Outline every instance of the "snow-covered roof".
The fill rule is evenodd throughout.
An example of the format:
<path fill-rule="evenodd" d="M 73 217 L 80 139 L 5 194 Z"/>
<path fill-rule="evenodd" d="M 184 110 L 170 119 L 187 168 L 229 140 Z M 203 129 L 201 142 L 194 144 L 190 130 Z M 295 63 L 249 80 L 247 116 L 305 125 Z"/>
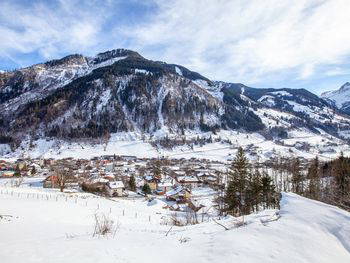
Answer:
<path fill-rule="evenodd" d="M 181 192 L 183 189 L 180 185 L 179 187 L 178 187 L 167 192 L 166 191 L 166 196 L 172 196 L 177 194 Z"/>
<path fill-rule="evenodd" d="M 199 181 L 197 177 L 193 176 L 178 176 L 178 178 L 177 178 L 179 182 L 197 182 Z"/>
<path fill-rule="evenodd" d="M 109 182 L 109 180 L 104 178 L 97 178 L 93 180 L 93 183 L 105 183 Z"/>
<path fill-rule="evenodd" d="M 173 184 L 170 182 L 160 182 L 159 184 L 158 182 L 158 187 L 171 187 Z"/>
<path fill-rule="evenodd" d="M 114 189 L 120 188 L 124 188 L 124 183 L 121 181 L 112 181 L 114 182 L 109 182 L 108 185 L 109 188 Z"/>

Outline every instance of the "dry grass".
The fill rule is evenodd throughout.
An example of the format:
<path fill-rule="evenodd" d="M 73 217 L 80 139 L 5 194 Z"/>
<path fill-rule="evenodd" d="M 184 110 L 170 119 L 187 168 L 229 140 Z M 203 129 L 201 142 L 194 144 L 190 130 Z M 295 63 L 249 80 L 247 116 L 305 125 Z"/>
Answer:
<path fill-rule="evenodd" d="M 100 236 L 106 236 L 110 235 L 114 238 L 116 233 L 120 226 L 119 222 L 115 223 L 108 215 L 103 214 L 101 215 L 95 214 L 94 217 L 94 226 L 93 237 Z"/>

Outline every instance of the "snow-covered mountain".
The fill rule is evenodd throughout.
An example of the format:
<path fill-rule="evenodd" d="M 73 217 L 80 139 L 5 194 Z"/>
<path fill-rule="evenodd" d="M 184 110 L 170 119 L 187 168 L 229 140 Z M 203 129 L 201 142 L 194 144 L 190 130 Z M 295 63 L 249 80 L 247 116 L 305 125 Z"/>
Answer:
<path fill-rule="evenodd" d="M 201 75 L 182 66 L 149 60 L 134 51 L 117 49 L 98 54 L 94 57 L 87 57 L 80 55 L 72 55 L 59 59 L 10 72 L 0 73 L 0 143 L 11 145 L 0 147 L 0 154 L 10 152 L 9 147 L 15 150 L 22 143 L 21 147 L 27 151 L 32 142 L 43 139 L 65 142 L 79 141 L 80 143 L 108 141 L 111 134 L 118 134 L 125 138 L 125 134 L 133 133 L 136 137 L 145 139 L 154 146 L 160 138 L 166 139 L 165 146 L 188 145 L 193 144 L 194 138 L 214 136 L 204 142 L 209 142 L 213 139 L 230 143 L 237 140 L 234 134 L 255 134 L 252 143 L 256 143 L 262 138 L 272 141 L 278 140 L 279 145 L 289 139 L 305 136 L 319 136 L 323 141 L 323 147 L 332 142 L 345 145 L 350 129 L 350 117 L 338 111 L 334 105 L 303 89 L 258 89 L 239 84 L 212 81 Z M 30 142 L 24 148 L 23 141 Z"/>
<path fill-rule="evenodd" d="M 348 115 L 350 112 L 350 83 L 346 82 L 345 84 L 341 86 L 338 90 L 325 92 L 321 94 L 321 97 L 325 99 L 336 106 L 339 109 L 347 113 Z"/>

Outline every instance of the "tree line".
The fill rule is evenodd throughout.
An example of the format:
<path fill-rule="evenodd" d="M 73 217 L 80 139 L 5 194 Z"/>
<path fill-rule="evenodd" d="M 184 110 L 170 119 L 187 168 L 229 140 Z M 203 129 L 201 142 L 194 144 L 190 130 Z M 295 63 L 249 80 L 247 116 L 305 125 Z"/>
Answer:
<path fill-rule="evenodd" d="M 264 209 L 275 208 L 279 208 L 280 194 L 281 191 L 292 192 L 308 198 L 320 201 L 337 206 L 343 209 L 350 211 L 350 158 L 346 157 L 342 154 L 337 158 L 331 161 L 324 162 L 320 162 L 318 158 L 311 160 L 306 160 L 298 158 L 279 158 L 263 164 L 255 165 L 251 164 L 246 157 L 242 148 L 239 148 L 236 156 L 232 162 L 227 173 L 225 186 L 219 192 L 216 202 L 221 214 L 228 214 L 236 216 L 246 215 Z"/>
<path fill-rule="evenodd" d="M 252 167 L 245 155 L 243 149 L 240 147 L 234 160 L 233 161 L 227 174 L 227 180 L 225 188 L 220 192 L 216 200 L 219 210 L 223 214 L 229 214 L 235 216 L 240 216 L 249 214 L 264 209 L 275 208 L 279 207 L 280 194 L 278 192 L 271 176 L 268 175 L 267 171 Z"/>

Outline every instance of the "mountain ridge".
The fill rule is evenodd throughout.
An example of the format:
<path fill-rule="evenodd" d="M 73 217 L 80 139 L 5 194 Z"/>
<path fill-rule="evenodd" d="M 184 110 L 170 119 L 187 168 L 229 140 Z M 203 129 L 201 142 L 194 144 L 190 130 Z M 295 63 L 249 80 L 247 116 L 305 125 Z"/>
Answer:
<path fill-rule="evenodd" d="M 183 136 L 190 134 L 217 134 L 221 131 L 236 131 L 248 133 L 259 133 L 268 140 L 279 140 L 288 138 L 296 131 L 304 130 L 315 135 L 329 136 L 343 140 L 347 140 L 350 127 L 350 117 L 337 109 L 335 105 L 304 89 L 261 89 L 249 87 L 240 83 L 228 83 L 220 81 L 213 81 L 180 65 L 148 60 L 135 51 L 123 49 L 117 49 L 100 53 L 93 57 L 86 57 L 79 54 L 75 54 L 11 72 L 0 73 L 0 137 L 5 138 L 11 137 L 13 141 L 17 141 L 16 148 L 24 138 L 38 139 L 43 138 L 53 138 L 70 141 L 80 139 L 90 140 L 109 137 L 111 133 L 130 132 L 146 134 L 155 140 Z"/>
<path fill-rule="evenodd" d="M 333 105 L 334 105 L 340 110 L 347 114 L 350 114 L 350 82 L 347 82 L 341 86 L 338 90 L 328 91 L 321 94 L 322 99 L 323 98 Z"/>

